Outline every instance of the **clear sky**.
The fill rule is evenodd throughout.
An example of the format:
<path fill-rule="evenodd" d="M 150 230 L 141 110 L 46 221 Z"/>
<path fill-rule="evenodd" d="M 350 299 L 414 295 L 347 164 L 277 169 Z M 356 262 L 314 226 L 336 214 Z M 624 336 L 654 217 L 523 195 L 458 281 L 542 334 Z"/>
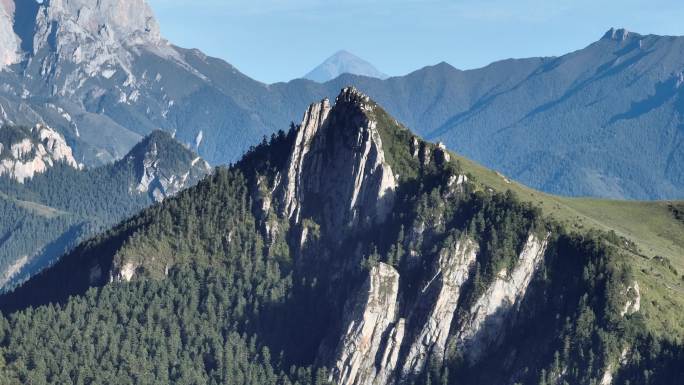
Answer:
<path fill-rule="evenodd" d="M 483 66 L 493 61 L 514 57 L 547 56 L 558 55 L 581 48 L 600 38 L 605 31 L 614 26 L 645 34 L 684 35 L 684 0 L 676 0 L 198 0 L 148 0 L 160 22 L 163 34 L 173 43 L 188 48 L 198 48 L 210 55 L 225 59 L 244 73 L 260 81 L 271 83 L 300 77 L 338 50 L 345 49 L 371 62 L 380 70 L 390 75 L 402 75 L 422 67 L 445 61 L 458 68 L 465 69 Z"/>

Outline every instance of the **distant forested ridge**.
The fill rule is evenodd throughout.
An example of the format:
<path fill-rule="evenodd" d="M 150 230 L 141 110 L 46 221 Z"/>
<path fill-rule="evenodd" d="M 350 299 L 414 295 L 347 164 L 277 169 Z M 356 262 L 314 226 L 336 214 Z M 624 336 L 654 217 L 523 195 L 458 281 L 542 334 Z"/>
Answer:
<path fill-rule="evenodd" d="M 82 170 L 60 162 L 29 179 L 21 183 L 7 176 L 0 176 L 0 204 L 3 214 L 0 221 L 0 288 L 6 289 L 20 282 L 53 263 L 63 254 L 70 250 L 80 242 L 130 216 L 161 198 L 174 193 L 179 189 L 193 184 L 210 171 L 207 165 L 192 152 L 173 140 L 169 134 L 157 130 L 139 144 L 123 159 L 111 165 Z M 9 125 L 0 129 L 0 135 L 9 132 L 21 132 Z M 24 137 L 19 134 L 7 147 Z"/>

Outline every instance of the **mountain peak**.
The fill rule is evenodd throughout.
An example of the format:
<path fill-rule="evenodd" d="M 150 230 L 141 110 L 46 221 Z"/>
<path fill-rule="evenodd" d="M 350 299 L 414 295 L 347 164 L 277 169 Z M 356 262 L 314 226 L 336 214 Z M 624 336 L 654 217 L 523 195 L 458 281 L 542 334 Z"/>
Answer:
<path fill-rule="evenodd" d="M 145 0 L 47 0 L 39 4 L 34 16 L 28 20 L 35 25 L 22 40 L 30 39 L 35 43 L 27 45 L 22 43 L 24 51 L 35 61 L 47 61 L 40 70 L 42 76 L 52 76 L 63 79 L 65 83 L 60 87 L 55 87 L 54 92 L 62 95 L 74 92 L 82 86 L 86 79 L 99 76 L 108 79 L 118 71 L 126 76 L 124 87 L 136 86 L 138 83 L 133 70 L 135 59 L 142 51 L 149 52 L 165 58 L 179 58 L 178 53 L 161 36 L 159 25 L 150 7 Z M 16 30 L 17 23 L 24 23 L 18 19 L 14 22 Z"/>
<path fill-rule="evenodd" d="M 93 36 L 108 37 L 134 45 L 144 43 L 159 43 L 161 39 L 159 26 L 150 7 L 145 0 L 100 0 L 95 2 L 90 0 L 50 0 L 45 3 L 46 8 L 43 16 L 49 21 L 61 22 L 60 29 L 75 27 L 82 32 Z"/>
<path fill-rule="evenodd" d="M 377 122 L 369 112 L 373 110 L 370 98 L 353 87 L 348 87 L 341 90 L 334 106 L 326 99 L 309 107 L 297 132 L 287 169 L 287 180 L 284 206 L 286 215 L 298 222 L 304 218 L 316 218 L 321 223 L 325 223 L 329 229 L 338 229 L 333 236 L 338 241 L 348 234 L 377 221 L 381 222 L 388 216 L 397 184 L 396 177 L 386 159 Z M 322 209 L 316 204 L 310 204 L 320 198 L 331 203 Z"/>
<path fill-rule="evenodd" d="M 612 40 L 621 42 L 626 40 L 630 37 L 631 33 L 627 29 L 623 28 L 613 28 L 615 27 L 611 28 L 606 32 L 602 38 L 602 40 Z"/>
<path fill-rule="evenodd" d="M 336 101 L 338 103 L 342 102 L 346 103 L 361 104 L 366 103 L 370 101 L 370 97 L 366 95 L 355 87 L 349 86 L 342 89 L 339 95 L 337 96 Z"/>
<path fill-rule="evenodd" d="M 341 75 L 346 73 L 382 79 L 388 78 L 387 76 L 374 67 L 372 64 L 345 50 L 340 50 L 328 58 L 320 65 L 303 77 L 317 82 L 325 82 L 336 78 Z"/>
<path fill-rule="evenodd" d="M 152 199 L 159 202 L 169 196 L 174 195 L 182 189 L 200 179 L 211 172 L 211 168 L 207 162 L 203 160 L 196 154 L 177 141 L 168 133 L 157 129 L 143 139 L 139 144 L 135 146 L 125 158 L 125 161 L 134 164 L 136 172 L 137 185 L 131 188 L 139 193 L 149 193 Z"/>

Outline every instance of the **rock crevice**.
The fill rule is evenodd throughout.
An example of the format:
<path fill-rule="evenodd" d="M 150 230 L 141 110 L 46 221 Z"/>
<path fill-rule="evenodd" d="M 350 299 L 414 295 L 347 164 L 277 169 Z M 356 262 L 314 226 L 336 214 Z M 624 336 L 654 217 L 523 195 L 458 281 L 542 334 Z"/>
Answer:
<path fill-rule="evenodd" d="M 526 292 L 539 265 L 543 260 L 547 245 L 549 235 L 541 239 L 534 234 L 530 234 L 519 256 L 516 267 L 511 272 L 501 271 L 471 308 L 467 318 L 460 328 L 456 336 L 457 347 L 470 362 L 476 362 L 488 348 L 499 343 L 503 335 L 506 324 L 513 310 L 518 307 Z"/>
<path fill-rule="evenodd" d="M 355 299 L 346 305 L 345 331 L 336 350 L 336 359 L 329 379 L 338 385 L 382 384 L 386 382 L 377 381 L 375 377 L 384 377 L 391 373 L 398 357 L 398 348 L 403 337 L 404 329 L 404 320 L 396 324 L 397 308 L 397 302 L 399 291 L 399 274 L 394 268 L 381 262 L 370 269 L 368 277 Z M 376 368 L 375 364 L 380 351 L 383 339 L 389 333 L 389 340 L 385 345 L 385 351 L 380 354 L 382 358 L 380 372 Z"/>

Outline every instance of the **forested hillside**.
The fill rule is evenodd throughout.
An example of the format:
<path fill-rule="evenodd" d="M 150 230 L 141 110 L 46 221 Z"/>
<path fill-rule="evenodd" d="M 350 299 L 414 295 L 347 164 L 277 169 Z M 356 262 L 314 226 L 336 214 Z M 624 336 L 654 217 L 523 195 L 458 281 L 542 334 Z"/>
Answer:
<path fill-rule="evenodd" d="M 250 150 L 238 164 L 220 169 L 194 187 L 145 210 L 112 229 L 84 243 L 51 268 L 0 299 L 0 384 L 44 383 L 305 384 L 481 384 L 502 383 L 539 384 L 630 383 L 669 384 L 683 379 L 681 333 L 669 333 L 645 317 L 645 302 L 667 301 L 670 295 L 639 289 L 649 284 L 636 269 L 633 255 L 641 245 L 614 233 L 573 226 L 523 195 L 487 182 L 486 174 L 437 145 L 416 138 L 367 96 L 346 87 L 332 105 L 326 100 L 309 107 L 301 124 Z"/>
<path fill-rule="evenodd" d="M 123 159 L 117 163 L 92 169 L 82 170 L 61 162 L 21 182 L 6 176 L 0 176 L 0 203 L 4 209 L 0 227 L 0 289 L 22 281 L 49 265 L 80 242 L 130 216 L 152 203 L 195 183 L 210 171 L 208 166 L 192 152 L 173 140 L 169 134 L 157 130 L 140 143 Z M 0 132 L 21 132 L 10 126 L 5 126 Z"/>

